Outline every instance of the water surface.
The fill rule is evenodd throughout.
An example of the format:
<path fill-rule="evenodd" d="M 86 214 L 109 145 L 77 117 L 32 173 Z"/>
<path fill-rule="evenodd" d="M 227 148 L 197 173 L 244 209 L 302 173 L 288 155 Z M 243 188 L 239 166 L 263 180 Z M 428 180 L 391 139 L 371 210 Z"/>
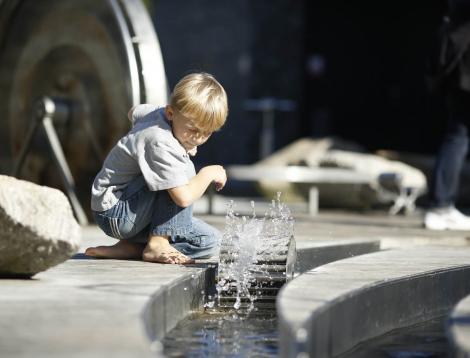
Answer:
<path fill-rule="evenodd" d="M 450 357 L 450 346 L 445 333 L 445 317 L 440 317 L 423 323 L 394 331 L 380 337 L 364 343 L 352 352 L 346 355 L 342 355 L 341 358 L 433 358 L 439 358 Z"/>
<path fill-rule="evenodd" d="M 234 313 L 221 312 L 215 313 L 204 313 L 194 314 L 179 323 L 173 330 L 168 333 L 163 341 L 165 355 L 169 357 L 248 357 L 276 357 L 278 352 L 277 320 L 274 311 L 260 312 L 253 311 L 247 316 Z"/>

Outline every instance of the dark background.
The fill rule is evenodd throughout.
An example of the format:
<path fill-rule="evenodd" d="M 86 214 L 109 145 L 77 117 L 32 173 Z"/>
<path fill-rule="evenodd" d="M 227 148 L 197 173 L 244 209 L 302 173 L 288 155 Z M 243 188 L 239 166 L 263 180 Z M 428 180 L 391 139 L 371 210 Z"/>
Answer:
<path fill-rule="evenodd" d="M 440 142 L 445 123 L 445 114 L 441 101 L 428 93 L 425 83 L 425 65 L 431 44 L 445 9 L 445 1 L 353 1 L 221 0 L 154 0 L 148 2 L 161 46 L 170 87 L 174 86 L 178 79 L 192 71 L 206 71 L 215 75 L 225 87 L 229 96 L 230 113 L 227 124 L 204 145 L 195 159 L 197 166 L 212 163 L 230 164 L 237 163 L 252 163 L 258 160 L 258 147 L 262 113 L 249 111 L 243 107 L 246 100 L 267 97 L 294 100 L 298 106 L 295 112 L 276 112 L 275 148 L 280 148 L 300 137 L 336 136 L 359 143 L 368 150 L 387 149 L 434 155 Z"/>

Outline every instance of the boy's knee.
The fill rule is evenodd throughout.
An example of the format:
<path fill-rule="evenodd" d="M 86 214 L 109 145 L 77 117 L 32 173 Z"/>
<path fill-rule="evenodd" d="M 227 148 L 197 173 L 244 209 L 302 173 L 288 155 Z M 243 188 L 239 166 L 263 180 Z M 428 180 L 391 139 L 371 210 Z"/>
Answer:
<path fill-rule="evenodd" d="M 206 232 L 201 238 L 202 243 L 201 241 L 200 249 L 203 249 L 205 253 L 204 257 L 207 258 L 215 256 L 219 253 L 220 243 L 222 235 L 218 230 L 215 229 L 210 232 Z"/>
<path fill-rule="evenodd" d="M 221 239 L 221 234 L 218 230 L 214 230 L 214 231 L 209 233 L 205 233 L 203 236 L 201 248 L 202 247 L 209 249 L 217 249 L 220 243 Z"/>

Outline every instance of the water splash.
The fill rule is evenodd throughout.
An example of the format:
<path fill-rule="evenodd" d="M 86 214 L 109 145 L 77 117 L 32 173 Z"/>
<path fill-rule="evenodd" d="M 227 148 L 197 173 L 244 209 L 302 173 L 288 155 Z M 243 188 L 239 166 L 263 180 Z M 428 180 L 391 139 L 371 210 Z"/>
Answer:
<path fill-rule="evenodd" d="M 233 308 L 238 310 L 245 301 L 248 305 L 248 311 L 252 310 L 259 294 L 257 278 L 261 276 L 268 281 L 270 277 L 270 262 L 278 260 L 282 255 L 286 255 L 286 249 L 294 232 L 294 221 L 288 207 L 280 201 L 281 194 L 279 191 L 276 198 L 270 205 L 262 218 L 256 218 L 255 203 L 251 200 L 252 217 L 240 216 L 235 213 L 235 204 L 232 200 L 228 203 L 225 224 L 225 229 L 223 235 L 218 270 L 217 296 L 219 307 L 221 296 L 229 296 L 234 298 Z M 210 303 L 205 307 L 213 307 Z"/>

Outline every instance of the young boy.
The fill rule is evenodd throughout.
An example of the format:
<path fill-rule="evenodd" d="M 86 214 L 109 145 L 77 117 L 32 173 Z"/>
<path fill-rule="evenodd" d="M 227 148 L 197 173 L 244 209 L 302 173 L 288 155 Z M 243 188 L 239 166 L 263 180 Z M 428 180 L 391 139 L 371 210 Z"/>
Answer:
<path fill-rule="evenodd" d="M 215 228 L 192 216 L 192 205 L 205 191 L 213 181 L 217 190 L 222 190 L 227 180 L 224 168 L 218 165 L 206 166 L 197 173 L 189 156 L 195 156 L 198 146 L 204 144 L 213 132 L 221 128 L 228 114 L 227 97 L 224 89 L 212 75 L 205 73 L 193 73 L 182 78 L 174 88 L 169 105 L 161 109 L 146 103 L 130 109 L 128 116 L 134 127 L 123 137 L 109 153 L 93 183 L 91 207 L 96 222 L 106 234 L 119 240 L 115 245 L 94 247 L 86 250 L 86 255 L 99 258 L 136 259 L 153 262 L 176 264 L 193 263 L 195 258 L 206 258 L 212 256 L 217 249 L 220 234 Z"/>

